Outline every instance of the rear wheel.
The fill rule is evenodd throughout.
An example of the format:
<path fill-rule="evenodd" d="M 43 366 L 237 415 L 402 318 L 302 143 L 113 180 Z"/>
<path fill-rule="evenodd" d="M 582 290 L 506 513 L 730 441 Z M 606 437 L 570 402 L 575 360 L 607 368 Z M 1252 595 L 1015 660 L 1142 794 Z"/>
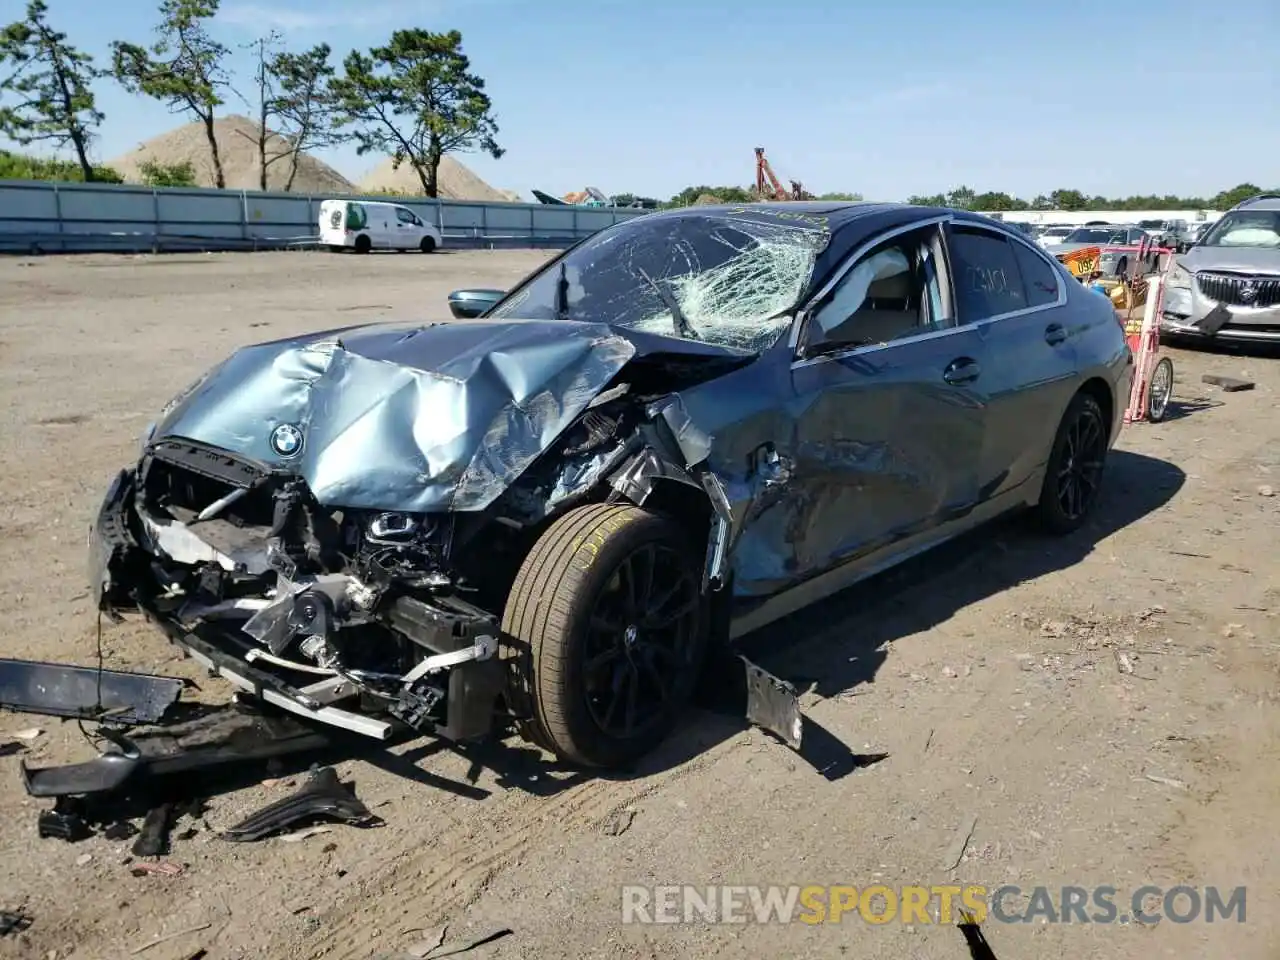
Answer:
<path fill-rule="evenodd" d="M 522 717 L 522 734 L 566 761 L 592 767 L 620 767 L 650 751 L 666 737 L 691 697 L 705 650 L 706 620 L 696 553 L 677 524 L 663 516 L 630 506 L 592 504 L 569 511 L 544 532 L 522 564 L 504 609 L 502 631 L 511 705 Z"/>
<path fill-rule="evenodd" d="M 1173 389 L 1174 377 L 1173 365 L 1169 357 L 1160 359 L 1154 368 L 1148 388 L 1148 421 L 1155 423 L 1164 420 Z"/>
<path fill-rule="evenodd" d="M 436 243 L 433 237 L 429 236 L 424 236 L 421 241 L 419 249 L 423 253 L 430 254 L 436 249 Z"/>
<path fill-rule="evenodd" d="M 366 235 L 361 235 L 356 237 L 354 244 L 354 249 L 357 254 L 366 254 L 370 252 L 372 244 L 370 238 Z"/>
<path fill-rule="evenodd" d="M 1100 491 L 1108 448 L 1109 427 L 1097 401 L 1086 393 L 1078 393 L 1070 403 L 1055 436 L 1037 509 L 1039 520 L 1046 529 L 1057 534 L 1070 533 L 1082 526 L 1096 504 Z"/>

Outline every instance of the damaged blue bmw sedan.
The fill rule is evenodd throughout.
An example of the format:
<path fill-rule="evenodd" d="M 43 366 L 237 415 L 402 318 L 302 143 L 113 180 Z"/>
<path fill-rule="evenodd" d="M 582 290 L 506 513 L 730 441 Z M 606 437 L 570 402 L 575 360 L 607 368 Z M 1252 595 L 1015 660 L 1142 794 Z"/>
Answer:
<path fill-rule="evenodd" d="M 242 348 L 172 401 L 143 438 L 140 459 L 112 482 L 91 534 L 91 575 L 99 609 L 113 618 L 140 610 L 188 653 L 259 701 L 382 740 L 408 728 L 459 741 L 510 727 L 567 762 L 600 768 L 627 764 L 662 741 L 687 703 L 706 652 L 1005 512 L 1030 508 L 1052 533 L 1075 531 L 1093 510 L 1131 386 L 1131 358 L 1112 308 L 1017 231 L 964 211 L 893 204 L 794 202 L 680 209 L 623 220 L 568 249 L 509 291 L 462 290 L 449 297 L 454 321 L 349 327 Z"/>

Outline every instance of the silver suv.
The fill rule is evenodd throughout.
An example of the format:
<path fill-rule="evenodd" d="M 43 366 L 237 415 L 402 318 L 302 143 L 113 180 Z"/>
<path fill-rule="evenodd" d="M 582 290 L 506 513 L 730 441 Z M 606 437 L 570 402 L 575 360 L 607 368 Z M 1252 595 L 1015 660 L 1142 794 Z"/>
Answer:
<path fill-rule="evenodd" d="M 1169 275 L 1162 308 L 1161 327 L 1166 334 L 1223 340 L 1280 343 L 1280 194 L 1263 194 L 1242 202 L 1223 215 L 1186 254 L 1178 257 Z"/>

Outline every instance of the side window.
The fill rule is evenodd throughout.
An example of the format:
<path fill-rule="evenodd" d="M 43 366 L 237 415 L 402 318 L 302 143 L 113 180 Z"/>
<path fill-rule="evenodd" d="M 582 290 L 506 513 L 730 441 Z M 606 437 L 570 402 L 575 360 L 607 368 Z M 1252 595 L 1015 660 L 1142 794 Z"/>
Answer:
<path fill-rule="evenodd" d="M 402 223 L 411 224 L 417 223 L 417 219 L 412 212 L 406 209 L 397 207 L 396 212 L 397 219 Z"/>
<path fill-rule="evenodd" d="M 1060 276 L 1045 259 L 1024 244 L 1013 242 L 1012 246 L 1021 275 L 1029 308 L 1057 303 L 1059 295 Z"/>
<path fill-rule="evenodd" d="M 963 323 L 977 322 L 1026 308 L 1028 304 L 1012 243 L 1000 234 L 974 227 L 952 226 L 949 230 L 949 251 L 959 319 Z"/>
<path fill-rule="evenodd" d="M 940 252 L 937 227 L 931 227 L 893 237 L 864 254 L 826 296 L 813 313 L 809 339 L 810 345 L 857 346 L 884 343 L 941 329 L 948 325 L 945 315 L 938 259 Z"/>

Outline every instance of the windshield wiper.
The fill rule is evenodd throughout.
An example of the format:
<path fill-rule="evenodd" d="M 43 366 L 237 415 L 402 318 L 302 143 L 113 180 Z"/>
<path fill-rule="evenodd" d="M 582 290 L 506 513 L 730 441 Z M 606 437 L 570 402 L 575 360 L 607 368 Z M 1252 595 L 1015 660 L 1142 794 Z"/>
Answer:
<path fill-rule="evenodd" d="M 685 316 L 678 302 L 669 289 L 660 284 L 652 278 L 641 268 L 637 268 L 640 275 L 654 290 L 658 295 L 671 315 L 674 329 L 677 335 L 689 339 L 701 340 L 700 338 Z"/>
<path fill-rule="evenodd" d="M 554 307 L 556 321 L 566 321 L 570 319 L 569 314 L 568 296 L 570 284 L 567 278 L 567 270 L 566 263 L 562 260 L 560 270 L 560 275 L 557 282 Z"/>

